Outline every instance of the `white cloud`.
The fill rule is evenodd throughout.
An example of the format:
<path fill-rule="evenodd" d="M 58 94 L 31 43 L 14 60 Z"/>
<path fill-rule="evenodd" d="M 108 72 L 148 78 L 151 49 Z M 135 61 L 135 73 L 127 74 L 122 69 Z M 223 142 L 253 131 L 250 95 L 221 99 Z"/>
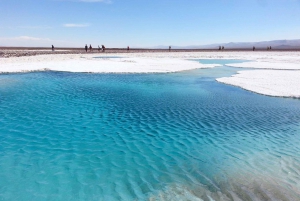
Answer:
<path fill-rule="evenodd" d="M 61 46 L 72 46 L 72 43 L 71 43 L 67 41 L 59 40 L 55 40 L 48 38 L 43 38 L 27 36 L 19 36 L 17 37 L 0 37 L 0 46 L 7 46 L 32 47 L 45 47 L 49 46 L 53 44 L 58 44 Z"/>
<path fill-rule="evenodd" d="M 6 27 L 0 27 L 0 29 L 51 29 L 54 27 L 48 26 L 10 26 Z"/>
<path fill-rule="evenodd" d="M 65 24 L 62 26 L 69 28 L 79 28 L 91 26 L 88 24 L 78 24 L 68 23 L 70 24 Z"/>
<path fill-rule="evenodd" d="M 54 27 L 46 26 L 19 26 L 16 28 L 30 29 L 50 29 Z"/>
<path fill-rule="evenodd" d="M 34 41 L 52 41 L 48 38 L 39 38 L 35 37 L 23 36 L 18 36 L 20 37 L 8 38 L 6 39 L 13 40 L 19 40 Z"/>

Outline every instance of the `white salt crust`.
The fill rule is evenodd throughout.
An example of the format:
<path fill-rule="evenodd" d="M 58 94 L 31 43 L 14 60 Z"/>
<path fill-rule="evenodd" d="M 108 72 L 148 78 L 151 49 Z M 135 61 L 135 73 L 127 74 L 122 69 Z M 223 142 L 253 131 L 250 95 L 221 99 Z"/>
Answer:
<path fill-rule="evenodd" d="M 211 68 L 221 65 L 215 64 L 202 64 L 188 59 L 235 59 L 250 60 L 250 62 L 235 64 L 227 64 L 228 66 L 244 68 L 254 68 L 255 70 L 242 71 L 237 74 L 230 77 L 222 78 L 218 78 L 217 81 L 228 84 L 240 87 L 247 90 L 266 95 L 286 97 L 300 97 L 300 52 L 282 52 L 278 51 L 262 52 L 182 52 L 160 53 L 139 53 L 95 54 L 55 54 L 20 57 L 0 58 L 0 73 L 7 73 L 37 71 L 49 70 L 58 71 L 79 72 L 102 73 L 161 73 L 181 71 L 202 68 Z M 118 56 L 123 58 L 93 58 L 98 56 L 103 57 L 109 57 Z M 257 70 L 258 69 L 270 69 L 268 70 Z"/>

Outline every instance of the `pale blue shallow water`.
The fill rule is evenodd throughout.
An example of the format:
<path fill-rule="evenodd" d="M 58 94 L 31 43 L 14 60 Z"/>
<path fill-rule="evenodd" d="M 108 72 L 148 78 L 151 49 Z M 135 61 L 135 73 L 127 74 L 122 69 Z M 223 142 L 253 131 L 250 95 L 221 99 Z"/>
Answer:
<path fill-rule="evenodd" d="M 94 57 L 92 58 L 105 59 L 112 59 L 123 58 L 125 57 L 115 56 L 96 56 L 98 57 Z"/>
<path fill-rule="evenodd" d="M 277 98 L 260 95 L 216 82 L 215 77 L 232 75 L 236 70 L 227 66 L 211 69 L 202 69 L 177 73 L 163 74 L 89 74 L 54 72 L 43 72 L 0 75 L 0 200 L 192 200 L 300 200 L 300 99 Z"/>
<path fill-rule="evenodd" d="M 223 65 L 230 64 L 239 63 L 248 62 L 251 60 L 245 60 L 229 59 L 196 59 L 194 60 L 200 62 L 198 63 L 207 64 L 218 64 Z"/>

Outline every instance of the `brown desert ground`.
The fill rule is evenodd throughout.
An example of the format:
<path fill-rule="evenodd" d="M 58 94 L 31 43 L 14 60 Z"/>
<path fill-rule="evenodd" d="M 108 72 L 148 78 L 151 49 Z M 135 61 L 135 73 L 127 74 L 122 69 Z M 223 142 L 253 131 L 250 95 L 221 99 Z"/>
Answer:
<path fill-rule="evenodd" d="M 12 57 L 33 56 L 37 55 L 54 54 L 83 54 L 116 53 L 147 53 L 169 52 L 169 49 L 152 49 L 132 48 L 128 51 L 127 48 L 105 48 L 105 52 L 101 51 L 99 52 L 97 48 L 94 48 L 91 53 L 89 49 L 86 53 L 85 48 L 55 48 L 55 51 L 48 47 L 0 47 L 0 58 L 2 57 L 7 58 Z M 234 49 L 226 49 L 222 50 L 214 49 L 171 49 L 171 52 L 230 52 L 253 51 L 252 48 L 242 48 L 240 49 L 236 48 Z M 255 52 L 260 51 L 280 51 L 284 52 L 289 51 L 300 51 L 300 49 L 276 49 L 268 50 L 264 48 L 256 48 Z"/>

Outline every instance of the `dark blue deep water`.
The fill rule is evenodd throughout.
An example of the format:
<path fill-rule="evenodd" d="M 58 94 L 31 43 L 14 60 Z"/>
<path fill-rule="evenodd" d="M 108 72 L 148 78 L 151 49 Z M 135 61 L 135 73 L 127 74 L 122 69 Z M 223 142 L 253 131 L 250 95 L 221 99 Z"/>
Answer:
<path fill-rule="evenodd" d="M 212 69 L 202 69 L 177 73 L 161 74 L 88 74 L 57 72 L 43 72 L 0 75 L 0 200 L 63 200 L 102 200 L 106 201 L 123 200 L 266 200 L 300 200 L 300 99 L 277 98 L 260 95 L 216 82 L 214 78 L 231 75 L 237 70 L 224 66 Z"/>

